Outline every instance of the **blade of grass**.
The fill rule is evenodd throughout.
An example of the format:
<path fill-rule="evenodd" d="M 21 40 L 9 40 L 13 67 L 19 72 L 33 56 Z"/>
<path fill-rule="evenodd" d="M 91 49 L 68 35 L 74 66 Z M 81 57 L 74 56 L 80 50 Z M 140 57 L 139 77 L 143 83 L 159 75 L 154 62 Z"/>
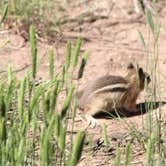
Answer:
<path fill-rule="evenodd" d="M 41 133 L 40 146 L 40 162 L 41 166 L 45 166 L 48 165 L 48 138 L 46 134 L 45 133 L 45 129 L 43 128 Z"/>
<path fill-rule="evenodd" d="M 43 91 L 43 89 L 42 85 L 40 85 L 36 88 L 38 89 L 35 89 L 34 94 L 34 96 L 32 96 L 30 101 L 29 104 L 29 110 L 28 115 L 29 113 L 28 118 L 29 116 L 29 122 L 31 120 L 33 113 L 33 112 L 36 106 L 37 107 L 38 107 L 39 101 L 39 99 Z"/>
<path fill-rule="evenodd" d="M 102 133 L 104 141 L 104 145 L 106 146 L 107 152 L 108 150 L 108 146 L 109 146 L 107 134 L 106 125 L 104 122 L 102 125 L 102 132 L 104 133 Z"/>
<path fill-rule="evenodd" d="M 66 115 L 66 113 L 69 107 L 72 97 L 74 90 L 74 85 L 71 85 L 71 86 L 68 93 L 62 108 L 61 115 L 61 116 L 63 119 Z"/>
<path fill-rule="evenodd" d="M 10 104 L 12 100 L 14 90 L 15 86 L 15 79 L 11 68 L 9 65 L 7 74 L 8 76 L 8 88 L 5 90 L 7 90 L 4 97 L 5 97 L 5 107 L 6 111 L 8 111 L 10 107 Z"/>
<path fill-rule="evenodd" d="M 160 31 L 160 27 L 161 27 L 160 23 L 157 23 L 156 27 L 155 28 L 155 41 L 157 44 L 158 40 Z"/>
<path fill-rule="evenodd" d="M 148 141 L 147 150 L 146 154 L 147 164 L 151 166 L 154 166 L 154 146 L 155 138 L 153 134 L 151 134 L 151 136 Z"/>
<path fill-rule="evenodd" d="M 131 144 L 129 142 L 126 147 L 126 153 L 124 166 L 129 166 L 130 164 L 131 158 L 130 154 L 131 156 Z"/>
<path fill-rule="evenodd" d="M 146 16 L 148 24 L 152 32 L 153 34 L 154 32 L 154 25 L 152 17 L 150 10 L 146 10 Z"/>
<path fill-rule="evenodd" d="M 37 64 L 37 47 L 36 43 L 35 30 L 33 26 L 31 25 L 29 30 L 30 40 L 31 51 L 32 63 L 32 78 L 35 79 L 36 78 Z"/>
<path fill-rule="evenodd" d="M 54 112 L 55 106 L 56 106 L 56 102 L 58 95 L 59 82 L 57 81 L 56 80 L 55 85 L 54 89 L 53 89 L 51 94 L 50 95 L 50 113 Z"/>
<path fill-rule="evenodd" d="M 50 75 L 50 79 L 53 80 L 54 76 L 54 56 L 53 49 L 50 49 L 49 54 L 49 69 Z"/>
<path fill-rule="evenodd" d="M 0 19 L 0 24 L 4 21 L 7 15 L 8 11 L 8 4 L 6 4 L 3 11 L 1 21 Z"/>
<path fill-rule="evenodd" d="M 87 62 L 88 56 L 88 52 L 85 52 L 82 59 L 80 67 L 78 74 L 78 79 L 82 78 L 85 66 Z"/>
<path fill-rule="evenodd" d="M 20 120 L 22 120 L 23 113 L 24 109 L 24 96 L 26 84 L 26 78 L 24 78 L 21 82 L 20 88 L 18 94 L 18 109 L 20 116 Z"/>
<path fill-rule="evenodd" d="M 145 51 L 146 49 L 146 45 L 142 34 L 139 30 L 138 32 L 138 36 L 142 45 L 142 46 L 144 49 Z"/>
<path fill-rule="evenodd" d="M 71 42 L 67 42 L 66 51 L 66 55 L 65 66 L 66 72 L 67 72 L 70 66 L 71 61 L 70 63 L 71 59 Z"/>
<path fill-rule="evenodd" d="M 121 152 L 118 146 L 116 149 L 116 156 L 114 160 L 114 164 L 112 165 L 116 166 L 120 166 L 121 162 L 120 164 L 121 158 Z"/>
<path fill-rule="evenodd" d="M 5 118 L 1 117 L 0 118 L 0 142 L 3 143 L 1 142 L 6 142 L 7 134 L 6 127 L 6 123 Z"/>
<path fill-rule="evenodd" d="M 74 51 L 72 62 L 72 66 L 74 70 L 76 66 L 78 61 L 78 58 L 81 46 L 82 40 L 82 39 L 80 36 L 77 40 L 76 45 Z"/>
<path fill-rule="evenodd" d="M 24 157 L 25 143 L 25 138 L 23 137 L 20 142 L 18 149 L 18 151 L 16 157 L 16 161 L 17 165 L 23 165 L 24 163 Z"/>
<path fill-rule="evenodd" d="M 66 133 L 66 129 L 61 126 L 58 138 L 58 146 L 61 153 L 62 154 L 63 154 L 65 147 L 65 143 Z"/>
<path fill-rule="evenodd" d="M 60 115 L 56 114 L 55 117 L 55 134 L 58 138 L 60 132 L 61 124 L 62 119 L 61 119 Z"/>
<path fill-rule="evenodd" d="M 68 163 L 67 164 L 67 165 L 72 166 L 76 166 L 76 165 L 78 162 L 80 158 L 82 153 L 83 147 L 85 136 L 85 132 L 83 131 L 79 131 L 76 136 L 75 143 L 72 150 L 70 159 Z"/>

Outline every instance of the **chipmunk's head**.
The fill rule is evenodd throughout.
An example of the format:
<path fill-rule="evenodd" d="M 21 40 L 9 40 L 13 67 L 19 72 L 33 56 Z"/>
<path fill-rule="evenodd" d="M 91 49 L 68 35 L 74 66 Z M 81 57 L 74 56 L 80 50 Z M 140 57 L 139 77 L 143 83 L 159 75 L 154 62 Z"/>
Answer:
<path fill-rule="evenodd" d="M 145 84 L 149 84 L 150 80 L 150 77 L 148 73 L 144 72 L 142 68 L 137 65 L 138 66 L 134 66 L 131 62 L 127 67 L 128 73 L 126 77 L 130 82 L 139 86 L 140 90 L 143 90 L 145 86 Z"/>

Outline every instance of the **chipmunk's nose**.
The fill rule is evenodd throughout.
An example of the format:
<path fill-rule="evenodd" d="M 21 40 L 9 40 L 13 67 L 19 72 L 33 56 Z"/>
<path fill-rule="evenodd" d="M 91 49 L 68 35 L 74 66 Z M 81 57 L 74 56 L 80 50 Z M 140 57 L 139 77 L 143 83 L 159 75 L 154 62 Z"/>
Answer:
<path fill-rule="evenodd" d="M 147 79 L 148 83 L 151 81 L 150 76 L 147 76 Z"/>
<path fill-rule="evenodd" d="M 145 78 L 147 81 L 147 83 L 150 83 L 151 80 L 149 74 L 147 73 L 145 73 Z"/>

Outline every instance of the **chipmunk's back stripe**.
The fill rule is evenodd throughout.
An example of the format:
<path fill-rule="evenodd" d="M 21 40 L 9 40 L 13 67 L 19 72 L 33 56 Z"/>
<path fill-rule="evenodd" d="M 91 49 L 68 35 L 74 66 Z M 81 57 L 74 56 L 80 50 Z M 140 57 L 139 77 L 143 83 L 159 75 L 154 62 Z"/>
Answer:
<path fill-rule="evenodd" d="M 123 92 L 127 90 L 126 88 L 122 87 L 116 87 L 118 88 L 113 88 L 109 90 L 110 89 L 103 91 L 106 92 L 108 91 L 109 92 Z"/>
<path fill-rule="evenodd" d="M 99 89 L 95 91 L 96 95 L 98 93 L 111 92 L 125 92 L 127 89 L 128 88 L 126 84 L 118 84 L 114 85 L 110 85 L 103 88 Z"/>

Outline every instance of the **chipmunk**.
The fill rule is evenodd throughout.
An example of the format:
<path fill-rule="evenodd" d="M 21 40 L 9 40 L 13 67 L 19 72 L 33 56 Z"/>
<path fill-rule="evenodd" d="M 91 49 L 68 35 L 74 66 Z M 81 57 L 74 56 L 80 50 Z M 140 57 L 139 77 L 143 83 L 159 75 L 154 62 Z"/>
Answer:
<path fill-rule="evenodd" d="M 125 109 L 125 110 L 133 112 L 133 111 L 137 111 L 136 106 L 136 101 L 140 92 L 144 89 L 145 83 L 145 81 L 147 81 L 147 85 L 150 81 L 150 76 L 139 67 L 134 67 L 134 65 L 130 63 L 127 68 L 127 74 L 125 77 L 119 76 L 108 75 L 98 78 L 87 85 L 84 90 L 79 92 L 78 103 L 78 107 L 84 111 L 88 120 L 93 121 L 89 123 L 96 123 L 95 118 L 94 120 L 93 116 L 102 111 L 107 112 L 112 112 L 119 109 Z"/>

